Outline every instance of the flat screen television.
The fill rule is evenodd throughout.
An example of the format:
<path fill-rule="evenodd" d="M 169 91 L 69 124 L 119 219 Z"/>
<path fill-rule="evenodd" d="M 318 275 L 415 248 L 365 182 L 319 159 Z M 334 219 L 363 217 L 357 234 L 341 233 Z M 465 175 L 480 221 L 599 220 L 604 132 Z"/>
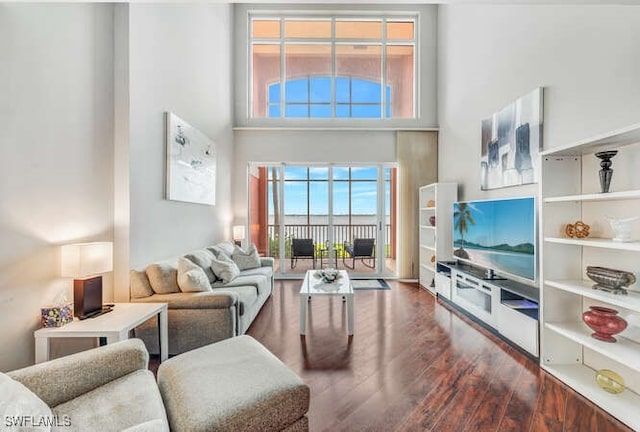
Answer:
<path fill-rule="evenodd" d="M 536 219 L 535 202 L 533 197 L 457 202 L 453 204 L 454 219 L 453 224 L 453 248 L 455 257 L 472 265 L 495 271 L 502 275 L 536 281 Z"/>

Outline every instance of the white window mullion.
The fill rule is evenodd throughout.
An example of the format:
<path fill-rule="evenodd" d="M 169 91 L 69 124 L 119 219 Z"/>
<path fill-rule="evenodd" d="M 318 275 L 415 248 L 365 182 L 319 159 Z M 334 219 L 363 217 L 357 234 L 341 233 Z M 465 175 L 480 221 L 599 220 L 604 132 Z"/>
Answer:
<path fill-rule="evenodd" d="M 386 85 L 387 79 L 386 62 L 387 50 L 386 52 L 387 42 L 386 27 L 387 19 L 383 17 L 382 22 L 382 26 L 381 33 L 382 37 L 381 56 L 381 92 L 381 118 L 386 120 Z"/>
<path fill-rule="evenodd" d="M 286 74 L 286 63 L 285 42 L 284 44 L 285 39 L 284 35 L 285 27 L 285 20 L 280 18 L 280 84 L 281 82 L 280 91 L 280 117 L 285 119 L 285 111 L 286 107 L 285 100 L 285 88 L 286 84 L 285 80 Z"/>
<path fill-rule="evenodd" d="M 336 22 L 335 18 L 332 19 L 331 34 L 331 76 L 331 114 L 331 118 L 335 118 L 337 113 L 336 106 L 336 81 L 337 77 L 336 64 L 336 53 L 335 32 Z"/>

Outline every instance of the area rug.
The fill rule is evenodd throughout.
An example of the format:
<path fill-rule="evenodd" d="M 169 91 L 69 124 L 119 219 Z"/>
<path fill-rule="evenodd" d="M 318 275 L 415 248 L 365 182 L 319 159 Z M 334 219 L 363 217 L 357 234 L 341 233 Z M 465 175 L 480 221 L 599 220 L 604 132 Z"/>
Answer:
<path fill-rule="evenodd" d="M 390 288 L 386 281 L 382 279 L 352 279 L 351 283 L 354 290 L 389 290 Z"/>

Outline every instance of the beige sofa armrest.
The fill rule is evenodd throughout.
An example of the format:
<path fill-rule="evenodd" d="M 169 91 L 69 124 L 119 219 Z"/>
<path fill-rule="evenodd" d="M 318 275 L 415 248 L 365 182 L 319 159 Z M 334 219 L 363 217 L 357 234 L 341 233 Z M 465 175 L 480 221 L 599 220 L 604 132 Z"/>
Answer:
<path fill-rule="evenodd" d="M 270 257 L 262 257 L 260 258 L 261 266 L 264 267 L 274 267 L 274 262 L 275 262 L 274 258 Z"/>
<path fill-rule="evenodd" d="M 148 365 L 149 355 L 142 341 L 138 339 L 130 339 L 53 360 L 10 372 L 9 376 L 23 384 L 37 395 L 49 406 L 53 407 L 68 401 L 137 370 L 146 369 Z"/>
<path fill-rule="evenodd" d="M 222 292 L 216 292 L 216 288 L 211 291 L 205 292 L 173 293 L 169 294 L 155 294 L 148 297 L 132 299 L 131 302 L 152 302 L 150 303 L 161 302 L 168 303 L 168 309 L 227 309 L 237 304 L 237 295 L 228 291 Z"/>

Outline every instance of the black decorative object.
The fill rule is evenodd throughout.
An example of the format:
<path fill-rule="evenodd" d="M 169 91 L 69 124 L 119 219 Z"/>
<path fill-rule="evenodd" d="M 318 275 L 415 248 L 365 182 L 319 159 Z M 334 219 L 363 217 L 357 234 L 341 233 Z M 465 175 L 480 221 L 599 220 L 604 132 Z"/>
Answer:
<path fill-rule="evenodd" d="M 599 172 L 599 176 L 601 188 L 601 193 L 608 193 L 609 191 L 610 184 L 613 173 L 613 169 L 611 169 L 612 161 L 611 163 L 611 158 L 617 154 L 616 150 L 611 151 L 603 151 L 594 154 L 597 158 L 601 159 L 600 165 L 602 168 Z"/>
<path fill-rule="evenodd" d="M 635 283 L 636 279 L 634 274 L 629 272 L 613 269 L 595 266 L 587 266 L 587 276 L 596 283 L 592 288 L 602 290 L 615 294 L 627 294 L 626 287 Z"/>

